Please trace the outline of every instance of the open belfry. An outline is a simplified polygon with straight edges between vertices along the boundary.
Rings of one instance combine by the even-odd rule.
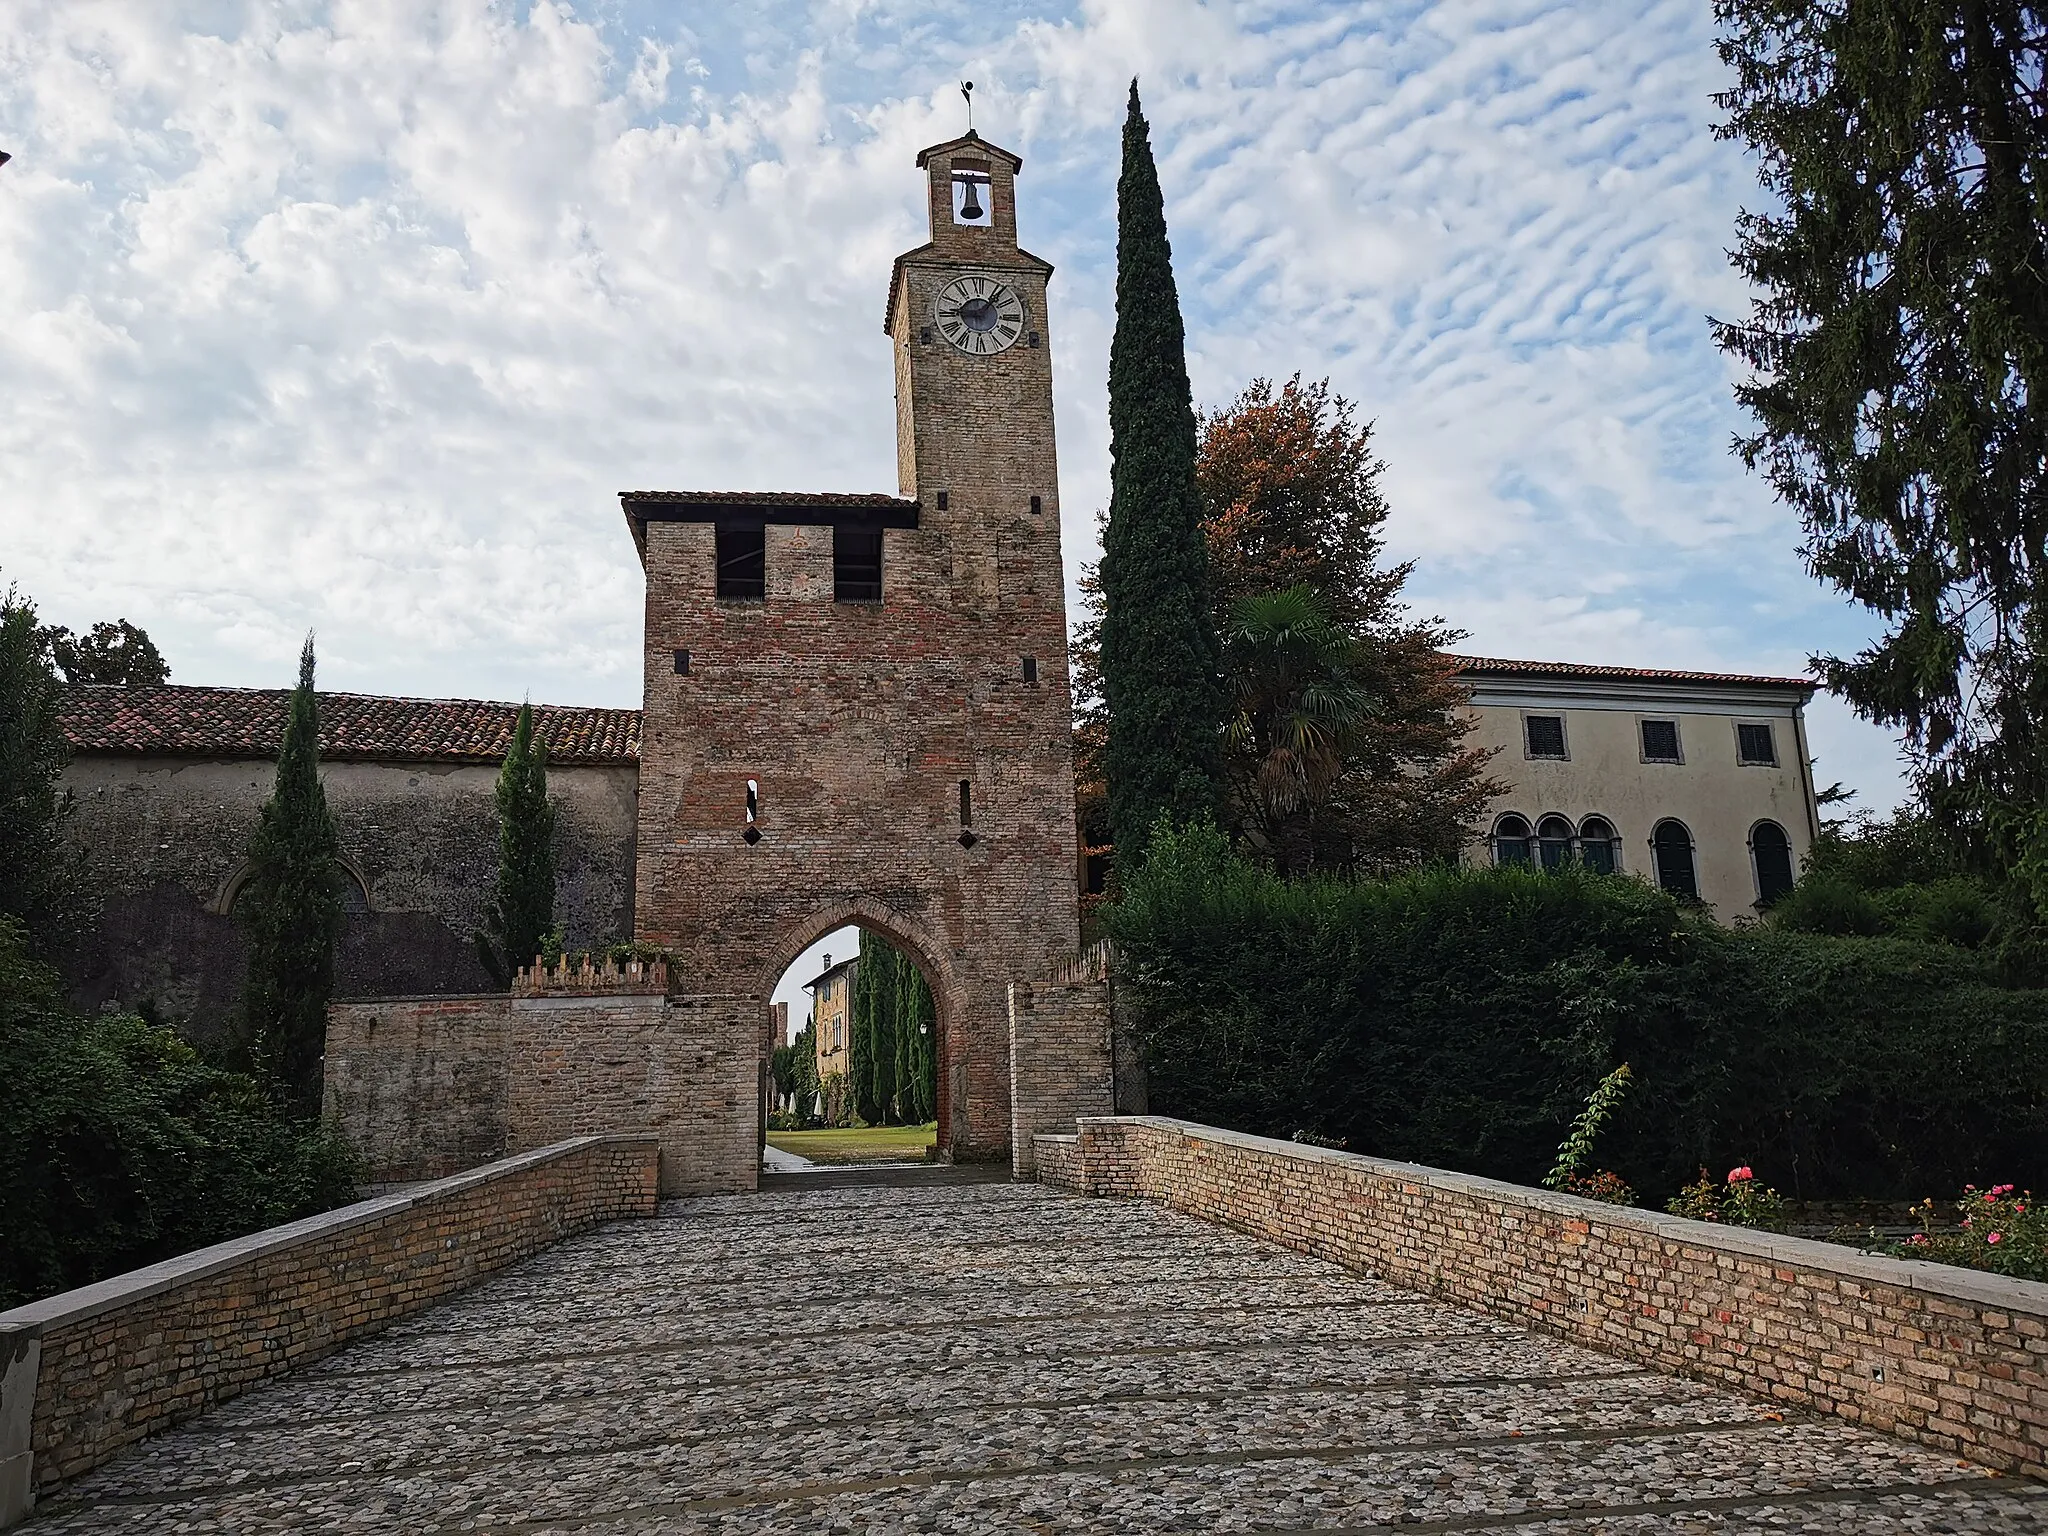
[[[1014,181],[1020,158],[970,135],[926,150],[931,239],[894,262],[883,323],[894,347],[900,495],[629,492],[621,498],[646,570],[646,668],[635,897],[637,937],[674,951],[691,987],[767,1000],[778,977],[811,942],[851,920],[882,932],[927,968],[941,1028],[938,1143],[964,1158],[1010,1152],[1007,986],[1072,958],[1077,942],[1071,729],[1046,290],[1052,267],[1018,247]]]
[[[819,938],[848,923],[878,932],[913,957],[937,1004],[937,1149],[955,1160],[1032,1160],[1030,1134],[1111,1106],[1106,984],[1079,963],[1070,698],[1046,293],[1052,267],[1018,246],[1015,187],[1021,159],[969,133],[918,155],[927,179],[931,239],[895,260],[883,320],[894,350],[899,494],[629,491],[620,498],[646,574],[645,676],[632,902],[634,937],[673,954],[665,989],[592,976],[529,982],[513,996],[339,1004],[329,1025],[329,1104],[387,1175],[461,1166],[491,1141],[516,1150],[582,1131],[652,1127],[662,1136],[665,1189],[749,1188],[757,1175],[763,1039],[775,982]],[[431,1100],[450,1082],[458,1111]]]

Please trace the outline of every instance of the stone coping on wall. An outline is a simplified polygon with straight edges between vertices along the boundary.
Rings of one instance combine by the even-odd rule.
[[[0,1313],[0,1527],[25,1516],[37,1488],[77,1476],[126,1445],[399,1319],[585,1226],[655,1210],[657,1140],[640,1134],[581,1136],[209,1247]]]
[[[2048,1476],[2048,1284],[1922,1261],[1893,1259],[1826,1242],[1692,1220],[1444,1170],[1239,1133],[1155,1115],[1081,1118],[1075,1139],[1042,1138],[1040,1178],[1088,1194],[1147,1198],[1618,1354],[1809,1406],[2000,1466]]]

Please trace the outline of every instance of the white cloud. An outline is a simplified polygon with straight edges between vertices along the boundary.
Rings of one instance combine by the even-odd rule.
[[[1070,566],[1077,567],[1108,487],[1102,387],[1111,320],[1115,143],[1129,76],[1141,72],[1166,188],[1199,395],[1219,402],[1252,374],[1328,373],[1379,422],[1401,551],[1421,559],[1415,595],[1498,653],[1776,670],[1860,639],[1859,619],[1798,571],[1795,527],[1726,452],[1740,422],[1702,317],[1743,303],[1721,253],[1750,180],[1739,154],[1708,134],[1719,70],[1695,0],[1403,0],[1370,6],[1096,0],[1072,10],[875,0],[672,8],[339,0],[238,8],[148,0],[16,0],[0,61],[0,282],[12,311],[0,341],[0,562],[65,623],[124,614],[152,630],[185,680],[280,681],[312,625],[331,686],[630,703],[638,694],[639,577],[614,494],[635,486],[887,489],[894,481],[890,380],[878,315],[891,256],[922,238],[914,152],[960,126],[956,79],[971,74],[983,131],[1025,153],[1024,240],[1059,265],[1053,318]],[[1828,730],[1844,776],[1889,799],[1881,742],[1846,718]]]

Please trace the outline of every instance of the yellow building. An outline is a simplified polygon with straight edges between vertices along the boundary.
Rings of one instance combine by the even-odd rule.
[[[1497,749],[1488,772],[1512,787],[1490,806],[1470,859],[1553,867],[1577,858],[1590,868],[1636,874],[1680,895],[1698,897],[1722,920],[1753,914],[1792,885],[1819,831],[1806,737],[1803,711],[1816,685],[1799,679],[1461,657],[1460,669],[1477,723],[1472,742]]]
[[[821,1085],[833,1074],[848,1075],[851,1067],[851,993],[857,959],[833,963],[829,953],[823,956],[825,969],[805,986],[812,993],[812,1019],[815,1033],[816,1069]]]

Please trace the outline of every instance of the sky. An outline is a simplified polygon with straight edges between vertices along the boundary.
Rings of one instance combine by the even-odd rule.
[[[892,256],[924,239],[915,151],[964,127],[958,81],[971,77],[982,134],[1022,155],[1020,237],[1056,266],[1050,310],[1069,586],[1095,550],[1095,514],[1107,501],[1106,355],[1113,322],[1114,186],[1126,88],[1138,76],[1159,159],[1198,405],[1222,405],[1253,376],[1328,378],[1376,424],[1395,555],[1416,561],[1411,600],[1465,630],[1476,654],[1790,674],[1869,638],[1869,619],[1805,575],[1795,521],[1729,451],[1744,422],[1706,317],[1740,317],[1749,297],[1726,260],[1737,210],[1762,198],[1742,148],[1712,137],[1721,86],[1707,0],[1243,0],[789,0],[488,4],[481,0],[7,0],[0,37],[0,205],[0,573],[72,628],[120,615],[148,629],[183,682],[287,685],[303,633],[316,630],[325,688],[637,705],[642,581],[615,494],[622,489],[895,490],[891,375],[880,315]],[[1880,810],[1901,794],[1893,741],[1821,697],[1809,721],[1819,783],[1842,780]]]

